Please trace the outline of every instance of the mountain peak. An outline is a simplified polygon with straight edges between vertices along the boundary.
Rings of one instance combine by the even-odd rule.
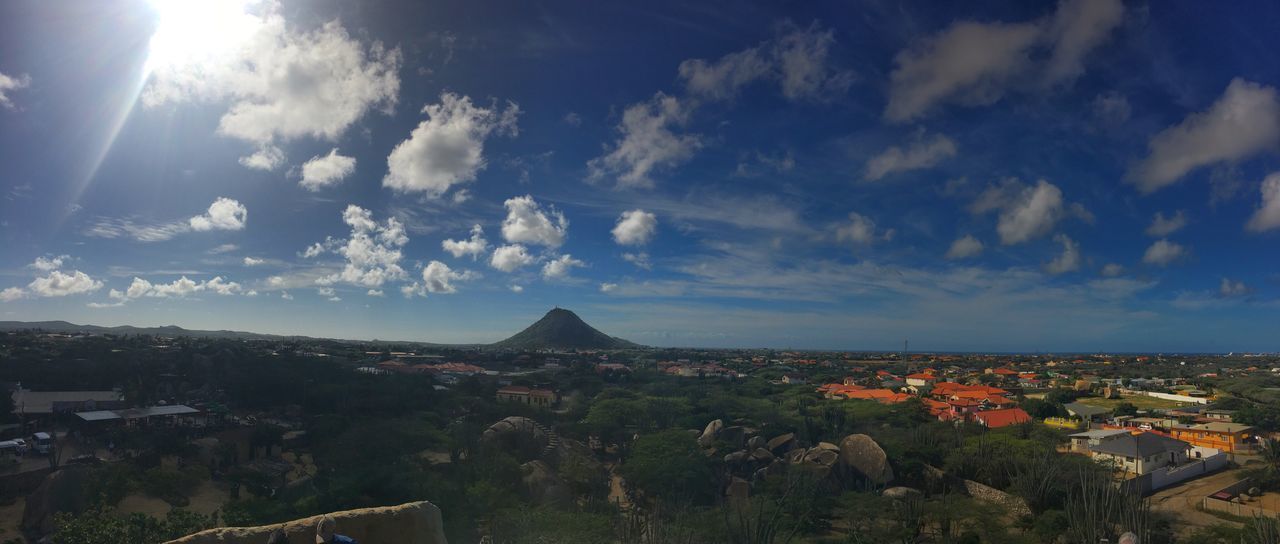
[[[515,335],[491,346],[495,348],[506,349],[620,349],[637,346],[631,342],[609,336],[590,326],[575,313],[567,309],[555,307],[544,315],[541,319]]]

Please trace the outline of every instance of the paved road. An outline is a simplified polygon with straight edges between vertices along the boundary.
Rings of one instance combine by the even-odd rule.
[[[1173,520],[1175,530],[1183,537],[1199,528],[1217,524],[1227,524],[1238,528],[1241,524],[1223,519],[1197,509],[1204,497],[1243,478],[1244,469],[1229,469],[1196,479],[1158,491],[1151,496],[1152,509],[1170,514]]]

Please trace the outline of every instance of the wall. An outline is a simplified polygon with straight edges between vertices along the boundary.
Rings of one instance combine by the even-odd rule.
[[[388,507],[370,508],[338,512],[330,514],[335,520],[338,533],[346,535],[364,544],[394,543],[399,544],[446,544],[440,510],[431,503],[423,501]],[[278,528],[284,528],[290,544],[315,544],[315,527],[321,515],[280,524],[255,527],[225,528],[210,529],[172,541],[166,544],[261,544],[266,542],[271,532]]]
[[[1126,481],[1121,485],[1131,488],[1135,488],[1144,495],[1169,486],[1225,467],[1228,461],[1228,455],[1224,453],[1218,453],[1175,467],[1163,467],[1144,475]]]
[[[1015,517],[1032,515],[1031,511],[1024,500],[999,490],[971,480],[964,480],[964,485],[969,495],[978,500],[994,503],[1002,506]]]
[[[1139,392],[1135,391],[1134,393],[1162,399],[1180,402],[1202,404],[1209,405],[1209,398],[1195,397],[1182,395],[1144,391]]]

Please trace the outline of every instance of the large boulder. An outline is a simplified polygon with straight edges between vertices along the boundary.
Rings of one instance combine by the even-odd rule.
[[[736,448],[744,447],[746,443],[746,428],[742,426],[727,426],[719,433],[719,440],[727,443]]]
[[[708,423],[697,440],[699,445],[703,447],[710,447],[717,439],[724,428],[723,420],[717,419]]]
[[[724,462],[731,465],[740,463],[748,459],[750,454],[746,450],[735,451],[724,456]]]
[[[831,467],[835,464],[839,457],[838,451],[834,451],[817,447],[807,450],[802,459],[802,462],[807,463],[815,464],[827,467]]]
[[[440,509],[426,501],[387,507],[368,508],[332,513],[338,532],[351,537],[356,541],[373,543],[392,542],[399,544],[446,544]],[[220,528],[210,529],[172,541],[168,544],[260,544],[266,541],[274,529],[283,529],[290,544],[309,544],[315,542],[315,527],[321,516],[315,516],[279,524],[249,527]]]
[[[765,439],[761,436],[757,435],[750,438],[747,442],[747,450],[752,451],[756,449],[764,447],[766,443]]]
[[[87,466],[68,466],[48,474],[36,489],[26,497],[22,521],[22,528],[40,534],[49,534],[55,529],[53,519],[55,513],[64,512],[72,514],[78,514],[84,511],[88,505],[86,490],[91,475]]]
[[[481,443],[498,448],[506,452],[514,454],[521,462],[539,458],[550,442],[551,438],[544,427],[533,420],[525,417],[513,416],[496,422],[483,432],[481,436]]]
[[[540,460],[536,460],[525,463],[521,467],[523,473],[522,482],[529,497],[539,504],[548,505],[561,505],[568,504],[572,498],[572,494],[563,480],[550,465]]]
[[[839,448],[839,459],[841,464],[858,472],[877,485],[883,485],[891,481],[894,475],[884,450],[870,437],[864,434],[853,434],[845,437],[841,442]]]
[[[763,463],[771,463],[775,457],[769,450],[763,448],[759,448],[751,453],[751,458],[756,461]]]
[[[767,441],[766,449],[777,455],[781,455],[793,449],[796,441],[794,433],[785,433]]]

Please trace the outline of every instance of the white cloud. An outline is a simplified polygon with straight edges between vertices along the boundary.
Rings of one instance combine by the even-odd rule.
[[[155,242],[166,241],[192,230],[188,221],[158,224],[139,224],[130,219],[98,218],[84,230],[84,235],[92,237],[113,239],[127,236],[141,242]]]
[[[257,266],[265,263],[265,260],[259,258],[255,258],[247,256],[243,258],[243,264],[246,266]]]
[[[1060,188],[1042,179],[1034,186],[1028,186],[1016,180],[1008,179],[998,185],[989,186],[970,206],[970,211],[979,214],[999,210],[997,229],[1003,245],[1012,245],[1026,242],[1048,234],[1063,219],[1069,215]],[[1087,221],[1093,217],[1081,205],[1072,205],[1069,212]]]
[[[879,233],[873,220],[855,212],[849,212],[849,223],[837,225],[835,234],[837,242],[850,242],[854,245],[863,246],[872,244],[880,240],[890,240],[894,234],[894,229],[889,229]]]
[[[894,59],[895,67],[890,76],[889,101],[883,116],[891,122],[907,122],[925,116],[939,104],[954,103],[966,106],[988,105],[1000,100],[1009,90],[1034,90],[1072,81],[1083,72],[1083,59],[1106,40],[1123,19],[1124,8],[1120,0],[1066,0],[1059,3],[1057,11],[1048,19],[1021,23],[960,21],[898,53]]]
[[[366,293],[367,296],[376,297],[384,297],[384,291],[377,289],[369,289]]]
[[[191,229],[197,231],[224,230],[243,230],[247,217],[247,208],[238,201],[224,197],[219,197],[210,206],[205,214],[190,218],[189,223]]]
[[[1152,137],[1148,143],[1149,155],[1130,169],[1128,179],[1146,194],[1174,183],[1192,170],[1217,163],[1238,161],[1260,152],[1275,149],[1280,141],[1280,103],[1275,88],[1236,78],[1230,83],[1221,97],[1205,111],[1189,115],[1180,123],[1164,130]]]
[[[508,243],[527,243],[556,248],[563,244],[567,233],[568,222],[563,213],[553,208],[548,211],[543,210],[529,194],[521,197],[514,197],[505,201],[503,205],[507,208],[508,213],[502,224],[502,235]]]
[[[630,252],[621,254],[623,259],[639,268],[647,270],[651,269],[652,265],[650,259],[649,254],[646,252],[628,253]]]
[[[1124,271],[1124,267],[1122,265],[1115,263],[1107,263],[1100,271],[1101,275],[1108,277],[1113,277],[1121,275]]]
[[[493,252],[490,261],[490,266],[503,272],[509,273],[519,268],[533,263],[534,259],[528,252],[525,246],[518,244],[499,246]]]
[[[563,122],[571,126],[576,127],[582,125],[582,119],[580,115],[575,112],[568,112],[563,118]]]
[[[350,175],[355,171],[356,161],[354,157],[339,155],[336,146],[326,155],[314,157],[302,165],[302,176],[299,183],[306,190],[314,192],[336,184]]]
[[[619,218],[617,224],[611,232],[615,242],[621,245],[645,245],[650,241],[656,232],[657,222],[655,214],[638,209],[623,212]]]
[[[1188,252],[1186,248],[1179,244],[1171,242],[1165,239],[1159,239],[1146,249],[1143,258],[1143,262],[1145,263],[1163,267],[1168,265],[1187,256]]]
[[[207,251],[210,254],[222,254],[238,250],[239,246],[236,244],[228,243],[226,244],[222,244],[213,248]]]
[[[26,297],[26,291],[19,287],[9,287],[0,291],[0,302],[10,302]]]
[[[1129,120],[1132,113],[1131,105],[1126,97],[1114,91],[1108,93],[1100,94],[1093,100],[1092,107],[1095,120],[1109,126],[1117,126]]]
[[[352,37],[338,21],[331,21],[312,31],[301,31],[286,24],[279,4],[267,1],[258,14],[244,13],[242,4],[213,2],[204,8],[226,29],[220,39],[236,45],[216,56],[184,62],[158,63],[141,98],[147,107],[192,101],[231,102],[219,123],[218,133],[259,145],[261,158],[241,161],[254,167],[271,165],[274,143],[307,137],[336,140],[371,109],[394,107],[400,84],[397,73],[402,60],[398,49],[387,50],[379,41],[367,45]],[[179,34],[193,30],[163,19],[152,41],[153,50],[165,51],[165,40],[181,41],[188,38]],[[205,24],[205,20],[186,21],[189,26]]]
[[[1261,196],[1261,202],[1258,208],[1250,218],[1246,225],[1247,230],[1259,232],[1280,228],[1280,172],[1269,174],[1260,186]]]
[[[1240,280],[1232,280],[1223,276],[1220,283],[1219,292],[1220,296],[1226,298],[1242,296],[1250,294],[1253,290]]]
[[[542,270],[542,276],[546,279],[551,280],[564,278],[568,276],[572,268],[585,266],[584,262],[574,258],[570,254],[566,254],[549,261],[545,264]]]
[[[777,36],[754,47],[728,54],[715,61],[709,62],[702,59],[690,59],[681,63],[678,72],[690,94],[703,98],[719,100],[733,99],[743,87],[757,80],[767,79],[778,83],[784,96],[794,100],[804,98],[824,99],[847,90],[853,74],[832,69],[829,65],[830,48],[835,42],[833,31],[820,29],[816,23],[804,29],[789,23],[779,25]]]
[[[929,168],[948,158],[954,157],[957,152],[955,143],[945,135],[939,134],[927,139],[921,131],[906,149],[896,146],[892,146],[868,161],[865,172],[865,178],[872,180],[878,180],[892,173]]]
[[[103,285],[102,281],[95,280],[83,272],[76,270],[66,273],[58,270],[54,270],[44,277],[38,277],[28,284],[27,289],[31,294],[42,297],[58,297],[92,292],[100,289]]]
[[[523,292],[524,288],[523,286],[517,284],[513,284],[509,286],[509,288],[513,293],[517,293],[518,294]]]
[[[486,108],[473,105],[469,97],[446,92],[442,94],[440,103],[426,105],[422,111],[428,116],[411,133],[409,137],[396,146],[387,158],[388,172],[383,181],[383,186],[402,192],[421,192],[432,198],[439,197],[455,185],[473,181],[486,164],[483,153],[485,140],[493,133],[516,136],[518,132],[517,121],[520,111],[516,103],[508,102],[506,110],[499,112],[496,107]]]
[[[590,160],[587,165],[589,170],[588,180],[595,182],[610,176],[616,177],[617,188],[650,188],[654,185],[650,174],[680,165],[689,160],[702,145],[699,136],[673,133],[672,128],[684,125],[688,120],[692,108],[678,99],[659,92],[649,101],[631,105],[625,109],[622,120],[616,129],[622,134],[607,154]]]
[[[343,220],[351,229],[350,237],[344,241],[328,239],[322,244],[316,244],[308,248],[303,256],[313,256],[329,250],[344,257],[346,262],[342,271],[316,280],[318,284],[327,285],[340,282],[371,288],[381,287],[385,282],[405,279],[408,275],[400,265],[402,258],[401,248],[409,241],[402,223],[392,216],[381,224],[374,220],[371,211],[352,204],[343,211]]]
[[[330,302],[341,302],[342,298],[338,296],[335,295],[328,298],[326,300]]]
[[[1081,259],[1078,244],[1067,236],[1062,234],[1058,234],[1053,238],[1062,245],[1062,253],[1045,265],[1045,271],[1052,275],[1057,275],[1078,270],[1080,266]]]
[[[442,248],[456,258],[460,258],[465,255],[469,255],[474,260],[487,251],[489,246],[488,242],[484,237],[483,228],[478,224],[472,226],[470,233],[470,238],[466,240],[459,240],[447,239],[442,241]]]
[[[287,162],[287,158],[283,150],[277,146],[270,144],[260,144],[257,150],[253,153],[239,158],[238,161],[241,165],[247,168],[265,171],[273,171],[281,167]]]
[[[15,110],[17,107],[9,96],[10,91],[26,88],[30,83],[30,79],[28,75],[10,76],[0,72],[0,106],[10,110]]]
[[[317,294],[322,296],[329,297],[335,296],[335,290],[331,287],[321,287],[317,289]]]
[[[600,292],[605,293],[615,292],[619,287],[616,283],[602,282],[599,287]]]
[[[414,295],[425,296],[429,293],[438,294],[451,294],[457,291],[454,282],[461,281],[467,281],[477,278],[478,274],[471,271],[454,271],[445,263],[438,261],[432,261],[422,270],[422,283],[415,283],[401,287],[402,292],[407,298]]]
[[[984,250],[984,244],[972,235],[966,235],[953,241],[945,255],[945,259],[962,259],[980,255]]]
[[[282,291],[281,296],[282,299],[287,300],[292,300],[295,298],[286,291]]]
[[[37,257],[33,263],[27,266],[39,271],[46,272],[60,269],[66,260],[70,260],[70,256],[64,255],[45,257]]]
[[[219,276],[203,281],[197,282],[184,276],[169,283],[153,283],[142,278],[134,277],[130,285],[124,293],[115,290],[111,291],[111,298],[121,301],[138,299],[143,297],[164,298],[175,297],[182,298],[206,291],[225,296],[236,294],[242,291],[241,284],[234,282],[228,282]]]
[[[1184,210],[1178,210],[1172,215],[1166,218],[1163,213],[1158,211],[1154,216],[1151,225],[1145,230],[1145,234],[1152,237],[1162,238],[1179,230],[1186,226],[1188,221]]]

